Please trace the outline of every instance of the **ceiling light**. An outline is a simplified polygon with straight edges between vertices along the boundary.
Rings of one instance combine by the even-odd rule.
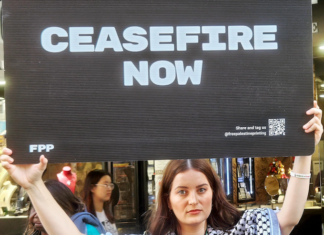
[[[321,94],[320,97],[323,98],[324,98],[324,94]]]
[[[0,81],[0,86],[3,85],[5,85],[5,81]]]
[[[320,50],[324,50],[324,46],[320,46],[319,48]]]

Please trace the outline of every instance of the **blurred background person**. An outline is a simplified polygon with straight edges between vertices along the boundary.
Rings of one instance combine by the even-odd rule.
[[[112,182],[110,174],[102,170],[94,170],[89,172],[85,179],[84,192],[83,200],[85,204],[88,211],[92,214],[97,217],[103,226],[106,232],[110,232],[113,235],[118,235],[118,233],[114,218],[110,211],[110,207],[112,191],[114,189],[114,185]]]

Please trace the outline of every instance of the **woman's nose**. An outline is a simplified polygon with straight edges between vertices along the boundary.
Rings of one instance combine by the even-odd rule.
[[[39,218],[37,213],[35,213],[33,217],[38,219]]]
[[[197,196],[195,192],[192,192],[189,197],[189,205],[194,205],[198,204],[198,201]]]
[[[31,213],[29,216],[29,221],[33,221],[34,218],[36,213]]]

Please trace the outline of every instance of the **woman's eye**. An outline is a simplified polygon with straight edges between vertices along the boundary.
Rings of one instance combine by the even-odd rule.
[[[199,191],[199,193],[203,193],[206,192],[207,189],[203,188],[200,188]]]
[[[181,195],[184,195],[186,193],[185,190],[181,190],[177,192]]]

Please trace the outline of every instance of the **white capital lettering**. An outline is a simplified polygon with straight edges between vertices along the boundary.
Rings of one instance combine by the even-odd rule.
[[[46,145],[38,145],[38,152],[41,152],[46,149]]]
[[[133,52],[137,52],[142,51],[146,49],[148,45],[148,42],[146,38],[139,35],[147,35],[147,32],[143,28],[135,26],[131,27],[129,27],[124,30],[123,35],[123,37],[128,41],[133,43],[123,43],[123,47],[127,50]]]
[[[225,26],[203,26],[202,29],[202,33],[207,34],[209,34],[209,43],[203,43],[202,46],[203,50],[206,51],[225,50],[226,50],[226,43],[220,43],[219,40],[219,34],[227,32]]]
[[[83,36],[85,35],[94,33],[94,28],[92,27],[71,27],[69,28],[69,32],[70,38],[69,36],[70,42],[70,52],[94,52],[94,45],[90,44],[84,44],[87,43],[92,43],[92,36]]]
[[[259,26],[254,26],[254,46],[255,50],[277,50],[278,48],[278,46],[277,42],[268,42],[271,41],[275,41],[275,34],[269,34],[277,32],[277,26],[275,25],[257,25]]]
[[[43,32],[41,34],[41,44],[44,49],[45,50],[49,52],[56,53],[64,51],[68,46],[68,43],[66,42],[59,42],[58,44],[54,45],[52,43],[52,37],[53,35],[57,35],[59,37],[68,37],[68,33],[63,29],[58,27],[50,27],[43,30]]]
[[[172,42],[172,36],[170,35],[162,35],[165,34],[172,34],[174,30],[173,27],[169,26],[170,27],[150,27],[150,50],[153,51],[174,51],[174,44],[169,44],[166,42]]]
[[[46,152],[50,152],[50,150],[54,149],[54,145],[52,144],[47,144],[46,147]]]
[[[251,40],[253,36],[253,32],[252,31],[249,27],[245,26],[229,26],[228,29],[228,40],[229,50],[238,50],[238,45],[240,42],[244,50],[253,50],[253,48],[250,41]],[[238,35],[241,34],[243,35]]]
[[[35,151],[36,149],[37,151],[37,145],[29,145],[29,152],[31,153]]]
[[[104,48],[112,48],[115,52],[119,52],[123,51],[123,49],[119,40],[115,27],[103,27],[100,32],[99,36],[95,50],[97,52],[102,52],[106,49]],[[111,40],[106,40],[109,38]]]
[[[186,51],[187,49],[187,44],[190,43],[198,43],[198,35],[187,35],[190,34],[200,34],[200,27],[198,26],[178,26],[177,28],[176,26],[177,32],[177,50],[180,51]]]
[[[185,70],[183,61],[175,61],[175,65],[177,73],[178,83],[180,85],[186,85],[189,79],[190,79],[193,85],[200,85],[201,81],[202,68],[203,62],[202,60],[198,60],[194,62],[194,69],[190,66],[186,66]]]
[[[157,85],[166,86],[164,85],[169,85],[174,82],[175,78],[176,78],[176,74],[174,65],[170,62],[168,61],[164,61],[160,60],[162,61],[157,61],[152,64],[150,68],[150,78],[153,83]],[[160,69],[162,69],[163,67],[166,71],[166,75],[165,78],[161,78],[160,75]]]
[[[140,85],[144,86],[148,85],[149,81],[148,74],[148,62],[146,61],[140,61],[139,64],[139,70],[137,69],[133,63],[134,62],[129,61],[125,61],[124,64],[124,85],[127,86],[133,86],[133,78],[137,80]]]

